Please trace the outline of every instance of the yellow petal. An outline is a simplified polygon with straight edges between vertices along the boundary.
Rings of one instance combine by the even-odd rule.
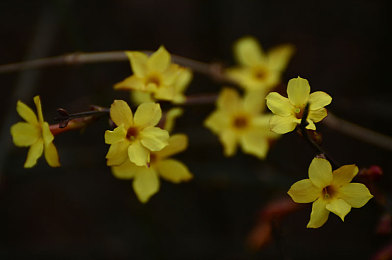
[[[358,167],[356,165],[352,164],[353,165],[345,165],[333,171],[333,179],[332,184],[337,187],[339,187],[343,185],[345,185],[351,182],[353,178],[357,175],[358,171]]]
[[[133,183],[133,187],[136,194],[138,198],[142,203],[146,203],[152,195],[153,195],[158,192],[160,183],[159,184],[159,179],[155,170],[151,167],[150,168],[144,167],[138,167],[138,170],[135,175]]]
[[[130,92],[131,96],[131,99],[134,104],[139,105],[142,103],[149,102],[154,102],[154,100],[151,95],[151,93],[142,91],[132,91]]]
[[[308,81],[305,79],[298,77],[299,78],[294,78],[289,81],[288,84],[287,91],[288,97],[291,103],[296,106],[305,106],[307,103],[309,99],[310,87]]]
[[[174,86],[175,85],[164,85],[166,86],[161,86],[153,92],[154,92],[154,96],[156,99],[163,100],[171,101],[175,98],[176,94],[176,90]]]
[[[309,97],[309,109],[312,110],[317,110],[326,106],[330,104],[332,100],[331,96],[330,96],[326,93],[321,91],[317,91],[312,93],[311,93]]]
[[[315,126],[314,122],[309,119],[307,119],[307,123],[308,123],[306,127],[306,129],[312,130],[316,130],[316,126]]]
[[[24,120],[33,125],[38,123],[38,120],[35,114],[32,109],[22,102],[18,100],[17,104],[17,108],[16,108],[18,113]]]
[[[11,126],[11,134],[13,138],[13,141],[16,146],[29,146],[37,142],[41,135],[40,130],[36,125],[33,125],[29,123],[21,122],[19,122]]]
[[[179,108],[171,108],[166,114],[164,128],[166,130],[169,132],[171,132],[174,127],[175,121],[175,120],[183,114],[183,109]]]
[[[45,158],[50,167],[59,167],[60,165],[59,158],[57,150],[55,146],[51,141],[50,143],[46,144],[45,143],[44,154]]]
[[[54,140],[54,137],[50,130],[49,125],[47,122],[44,122],[42,125],[42,135],[45,145],[49,144],[50,143]]]
[[[252,37],[245,37],[240,39],[235,43],[234,48],[234,52],[237,60],[241,65],[246,66],[251,66],[256,64],[260,62],[264,59],[264,56],[261,47],[256,39]]]
[[[133,163],[128,160],[126,160],[123,164],[116,166],[111,167],[112,172],[115,177],[119,179],[132,179],[135,175],[136,172],[140,166],[137,166]]]
[[[149,70],[161,72],[165,71],[169,66],[170,64],[171,59],[170,55],[167,51],[162,45],[159,49],[150,56],[147,62],[147,67],[148,65]]]
[[[288,116],[294,113],[294,108],[290,102],[289,99],[282,96],[278,93],[276,92],[272,92],[267,95],[266,99],[266,103],[269,109],[275,114],[281,116]]]
[[[309,223],[307,224],[307,228],[318,228],[322,226],[327,220],[329,215],[329,211],[326,208],[326,201],[322,200],[324,199],[318,198],[314,203],[313,201],[312,210]]]
[[[34,97],[34,102],[36,106],[37,111],[38,119],[40,123],[43,123],[44,119],[43,118],[42,108],[40,98],[38,95]]]
[[[166,180],[174,183],[178,183],[183,181],[187,181],[193,178],[193,176],[189,171],[187,167],[182,163],[176,160],[172,159],[166,159],[164,160],[160,160],[157,164],[157,168],[160,176]]]
[[[249,112],[253,114],[258,114],[264,111],[265,105],[266,104],[265,97],[265,91],[262,89],[260,90],[246,91],[245,95],[244,96],[244,109]]]
[[[279,134],[284,134],[293,131],[296,127],[298,123],[299,122],[296,122],[301,120],[297,120],[295,117],[291,116],[284,117],[276,115],[275,115],[271,117],[270,122],[271,131],[272,131]]]
[[[319,188],[323,188],[331,184],[332,180],[332,168],[330,164],[326,159],[318,158],[314,158],[311,163],[309,167],[309,177],[313,184]]]
[[[190,69],[184,68],[179,68],[178,71],[178,76],[176,79],[174,84],[177,92],[184,92],[187,87],[191,81],[193,76],[192,72]]]
[[[131,65],[133,73],[139,77],[143,77],[146,75],[147,71],[147,64],[148,56],[145,54],[141,52],[137,52],[135,51],[131,52],[127,51],[126,54],[127,55]]]
[[[345,201],[350,205],[355,208],[359,208],[363,206],[374,196],[370,194],[370,193],[368,189],[364,184],[358,183],[350,183],[346,185],[345,185],[339,189],[339,197]]]
[[[127,132],[122,124],[112,131],[108,130],[105,131],[105,143],[108,144],[113,144],[122,141],[126,138]]]
[[[224,88],[219,95],[218,99],[217,100],[217,107],[227,113],[231,113],[236,112],[240,109],[241,109],[241,101],[237,91],[233,89],[229,88]]]
[[[294,46],[289,44],[285,44],[287,45],[281,45],[269,50],[267,57],[268,57],[268,65],[271,70],[274,70],[281,71],[285,69],[288,63],[294,52]]]
[[[327,110],[324,108],[320,108],[322,109],[314,110],[310,110],[308,115],[308,119],[312,120],[314,122],[319,122],[327,116]]]
[[[246,153],[254,155],[262,159],[266,157],[269,147],[268,141],[263,132],[255,131],[251,131],[241,135],[240,139],[243,151]]]
[[[224,129],[228,127],[229,121],[227,114],[220,111],[214,111],[204,122],[204,126],[208,128],[212,131],[217,134],[224,130]]]
[[[159,104],[157,103],[156,103],[151,102],[147,103],[140,104],[135,113],[134,119],[134,123],[135,125],[140,127],[155,126],[160,121],[162,114],[162,112]]]
[[[36,163],[38,158],[41,157],[41,156],[43,152],[44,144],[42,139],[38,139],[38,141],[32,145],[31,146],[28,152],[26,161],[25,162],[24,166],[25,168],[29,168],[33,167]]]
[[[320,195],[322,190],[314,185],[313,184],[310,180],[311,179],[305,179],[297,182],[293,184],[288,192],[288,193],[295,203],[309,203],[315,201]]]
[[[235,154],[236,153],[237,145],[237,138],[236,134],[232,131],[231,130],[227,130],[220,134],[220,140],[222,143],[224,147],[224,155],[227,156],[231,156]]]
[[[168,143],[169,136],[168,131],[162,129],[157,127],[146,127],[148,128],[144,128],[140,134],[141,138],[141,143],[147,148],[151,151],[159,151],[163,149]]]
[[[176,134],[172,136],[171,135],[168,141],[168,145],[165,147],[160,151],[156,152],[157,155],[161,158],[169,157],[170,156],[179,153],[183,151],[187,148],[188,144],[188,139],[186,135],[184,134]]]
[[[114,89],[119,90],[145,90],[145,85],[142,79],[135,76],[132,76],[128,77],[122,81],[114,85]]]
[[[111,106],[110,111],[110,116],[113,122],[118,126],[122,125],[123,123],[125,129],[127,129],[133,125],[133,114],[130,108],[126,102],[122,100],[114,100],[114,101]]]
[[[342,199],[332,199],[326,206],[327,210],[336,214],[337,215],[344,221],[345,216],[350,212],[351,208],[351,207],[347,202]]]
[[[119,165],[121,164],[128,159],[128,152],[129,142],[127,141],[121,141],[123,142],[119,142],[112,144],[109,148],[109,150],[106,156],[108,166]]]
[[[135,142],[131,144],[128,148],[128,156],[130,161],[134,163],[138,166],[147,166],[147,164],[150,160],[150,154],[149,150],[142,145],[141,144],[139,141],[135,141]]]

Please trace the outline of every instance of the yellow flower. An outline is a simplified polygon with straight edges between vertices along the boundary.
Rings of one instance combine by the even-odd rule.
[[[227,156],[235,155],[238,143],[239,143],[245,153],[256,155],[260,158],[264,158],[268,152],[269,146],[269,139],[277,138],[278,135],[270,131],[269,126],[269,122],[271,115],[267,114],[262,114],[264,107],[264,95],[246,94],[242,100],[235,90],[226,88],[221,93],[217,101],[217,109],[205,120],[204,125],[218,135],[224,147],[224,154]]]
[[[14,124],[11,128],[11,132],[14,144],[17,146],[25,147],[30,146],[24,168],[32,168],[36,163],[38,158],[44,153],[46,160],[51,167],[56,167],[60,166],[58,154],[57,150],[53,143],[54,137],[49,128],[49,124],[44,121],[42,111],[40,97],[35,95],[34,100],[37,111],[38,119],[32,109],[20,101],[17,102],[17,113],[27,122],[21,122]]]
[[[160,151],[152,152],[151,155],[150,167],[138,166],[128,160],[119,166],[113,166],[112,171],[115,177],[121,179],[133,179],[133,188],[138,198],[142,203],[146,203],[152,195],[158,192],[160,184],[159,180],[159,176],[168,181],[175,183],[177,183],[190,180],[193,176],[185,165],[179,161],[169,158],[171,156],[185,150],[187,147],[187,136],[183,134],[176,134],[171,136],[167,146]]]
[[[290,80],[287,89],[288,99],[275,92],[269,93],[266,98],[268,108],[275,114],[270,120],[271,130],[277,133],[282,134],[292,131],[300,123],[307,104],[309,104],[308,110],[307,121],[308,125],[305,128],[312,130],[316,129],[315,123],[320,121],[327,116],[327,110],[323,107],[331,103],[332,99],[329,95],[321,91],[314,92],[310,94],[310,87],[308,81],[305,79],[299,77]]]
[[[150,152],[162,150],[168,143],[169,135],[167,131],[157,127],[155,127],[161,119],[161,109],[159,104],[155,103],[142,103],[137,109],[134,115],[126,102],[121,100],[115,100],[111,106],[110,111],[110,116],[112,120],[117,126],[113,131],[107,130],[105,133],[105,142],[111,145],[106,156],[108,166],[120,165],[121,164],[128,160],[139,166],[146,166],[150,161]]]
[[[309,167],[309,179],[305,179],[297,182],[292,185],[288,193],[295,202],[300,203],[308,203],[313,202],[312,210],[310,220],[307,226],[309,228],[317,228],[323,225],[328,220],[329,212],[336,213],[344,222],[344,217],[349,213],[352,207],[357,208],[363,207],[373,196],[364,184],[358,183],[350,183],[358,172],[358,167],[354,165],[345,165],[332,172],[332,168],[330,164],[327,160],[320,158],[314,158]]]
[[[227,75],[247,90],[262,90],[266,93],[272,88],[280,82],[281,74],[286,67],[294,51],[293,45],[281,45],[272,49],[265,55],[261,47],[255,38],[251,37],[245,37],[240,39],[235,43],[234,48],[235,57],[240,66],[227,70]]]
[[[192,78],[192,71],[186,68],[179,67],[178,72],[178,76],[174,82],[173,84],[174,88],[174,95],[171,101],[173,103],[177,104],[181,104],[185,102],[186,98],[184,94],[184,93],[190,82]],[[146,102],[152,102],[155,100],[152,92],[138,91],[135,90],[130,92],[131,96],[131,100],[136,104],[140,104]]]
[[[178,101],[182,97],[182,93],[185,89],[186,85],[181,87],[176,86],[176,85],[186,84],[181,80],[186,81],[190,71],[180,67],[176,64],[172,64],[170,55],[162,45],[160,48],[149,57],[145,53],[133,51],[131,52],[126,52],[131,64],[132,69],[134,74],[114,86],[114,89],[129,90],[133,90],[151,93],[155,99],[174,101]]]

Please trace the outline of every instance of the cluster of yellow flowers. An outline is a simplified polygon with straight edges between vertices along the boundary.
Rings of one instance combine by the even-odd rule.
[[[110,117],[116,127],[105,132],[105,143],[110,145],[106,158],[114,176],[120,179],[133,179],[133,188],[139,200],[145,204],[160,188],[159,176],[168,181],[176,183],[189,180],[193,177],[185,164],[169,157],[185,150],[188,145],[187,135],[181,134],[169,135],[174,125],[174,119],[182,114],[182,109],[175,108],[167,112],[163,121],[159,100],[170,101],[175,104],[180,104],[186,101],[184,93],[192,78],[192,71],[171,62],[171,56],[163,46],[149,56],[145,53],[134,51],[126,52],[134,74],[115,85],[114,89],[130,91],[132,100],[139,105],[134,113],[124,100],[115,100],[110,108]],[[224,156],[235,156],[239,144],[245,153],[251,154],[263,159],[267,156],[271,141],[277,139],[280,135],[293,131],[299,125],[301,129],[316,130],[316,124],[327,116],[326,106],[330,104],[333,98],[321,91],[310,93],[310,86],[307,80],[299,77],[289,80],[287,88],[287,98],[276,92],[269,92],[280,82],[282,72],[286,67],[294,51],[292,45],[282,45],[271,50],[265,54],[256,40],[251,37],[245,37],[235,43],[234,50],[239,66],[227,69],[225,75],[242,87],[243,95],[232,88],[224,87],[216,101],[217,107],[205,121],[204,125],[217,135],[223,145]],[[331,211],[343,219],[353,207],[358,208],[364,206],[372,196],[364,184],[350,182],[358,172],[356,165],[345,165],[333,171],[329,161],[319,158],[314,158],[309,167],[309,179],[299,181],[292,185],[288,193],[296,203],[314,203],[308,227],[316,229],[325,223]],[[30,146],[24,167],[33,167],[43,152],[49,165],[53,167],[60,166],[57,151],[53,143],[54,138],[48,123],[43,120],[40,100],[38,96],[33,98],[37,109],[38,118],[28,106],[18,100],[17,107],[18,114],[27,122],[18,122],[10,128],[14,143],[18,146]],[[271,113],[266,112],[266,107],[270,109]],[[163,129],[157,125],[164,125]]]

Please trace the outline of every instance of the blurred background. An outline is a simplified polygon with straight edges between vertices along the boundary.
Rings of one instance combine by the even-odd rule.
[[[369,259],[390,242],[390,234],[378,235],[375,231],[385,209],[372,200],[363,208],[351,210],[344,223],[333,214],[322,228],[315,230],[306,229],[311,209],[310,203],[275,223],[269,241],[259,251],[249,248],[249,235],[260,220],[260,211],[272,200],[289,197],[285,193],[294,182],[307,177],[307,169],[316,152],[294,133],[286,135],[277,141],[264,162],[239,151],[235,157],[228,159],[223,156],[219,140],[201,124],[214,108],[214,104],[189,107],[177,122],[174,132],[186,133],[190,140],[189,149],[176,157],[187,164],[194,176],[192,182],[176,185],[162,181],[160,190],[145,206],[138,201],[132,189],[131,182],[115,179],[106,165],[105,157],[108,147],[104,142],[103,133],[109,126],[106,118],[101,119],[82,132],[68,132],[55,138],[62,165],[59,169],[50,168],[42,158],[33,169],[22,168],[28,150],[12,146],[9,127],[20,120],[15,109],[18,98],[32,107],[33,95],[40,94],[46,120],[53,123],[56,109],[61,106],[71,112],[86,111],[91,104],[109,106],[115,98],[128,99],[128,94],[114,91],[111,86],[131,74],[128,61],[85,65],[56,67],[0,74],[1,93],[0,98],[0,176],[0,259],[333,259]],[[191,1],[115,0],[109,1],[73,0],[40,1],[2,0],[0,4],[0,64],[4,64],[76,52],[94,52],[118,50],[155,50],[162,44],[172,53],[206,62],[221,62],[229,67],[234,64],[232,45],[235,40],[248,34],[256,37],[265,49],[284,43],[294,43],[296,52],[283,76],[284,85],[291,78],[299,76],[308,79],[313,91],[322,90],[334,97],[329,111],[347,120],[388,135],[392,133],[392,92],[388,77],[390,68],[387,17],[387,0],[326,1],[263,1],[249,0]],[[390,190],[391,152],[341,134],[321,124],[318,128],[323,134],[323,146],[341,164],[356,163],[360,168],[379,164],[384,170],[381,188]],[[196,74],[186,94],[217,93],[223,86],[204,75]]]

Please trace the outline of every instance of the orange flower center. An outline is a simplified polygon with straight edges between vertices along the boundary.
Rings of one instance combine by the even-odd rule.
[[[161,84],[161,81],[159,76],[153,74],[153,75],[148,76],[147,80],[146,81],[146,85],[151,84],[155,84],[158,88]]]
[[[304,111],[304,110],[305,109],[301,108],[296,107],[295,110],[295,115],[297,119],[302,119]]]
[[[322,191],[324,199],[329,199],[333,197],[336,192],[335,188],[333,186],[329,185],[330,186],[326,186],[325,189],[324,187]]]
[[[263,67],[258,67],[253,70],[253,77],[257,79],[258,80],[264,80],[267,76],[267,70]]]
[[[233,122],[233,126],[238,129],[243,129],[247,127],[249,122],[248,123],[248,119],[244,116],[236,116],[238,117],[234,118]]]
[[[126,137],[128,140],[132,141],[136,139],[139,132],[139,130],[138,129],[134,127],[130,127],[127,132]]]

